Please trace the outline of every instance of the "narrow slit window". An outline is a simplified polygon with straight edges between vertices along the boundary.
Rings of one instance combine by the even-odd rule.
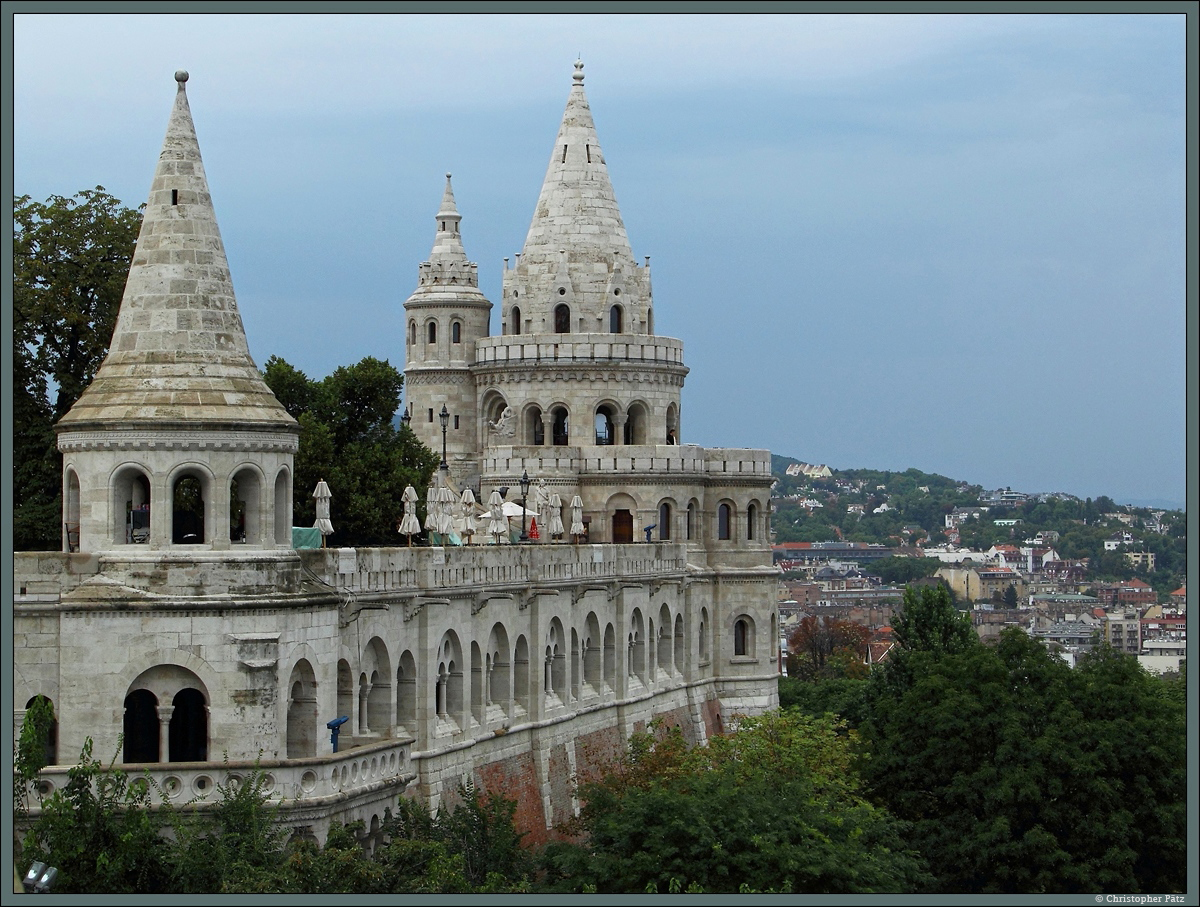
[[[434,412],[433,408],[428,408],[428,422],[431,423],[434,421]]]
[[[178,189],[171,189],[171,203],[173,206],[178,205]]]
[[[459,419],[460,419],[459,415],[454,415],[453,419],[454,421],[454,429],[457,430],[459,429]]]
[[[586,154],[588,163],[591,163],[590,154],[590,144],[585,145]]]
[[[562,157],[561,161],[565,163],[567,154],[567,149],[568,145],[564,144],[563,148]]]

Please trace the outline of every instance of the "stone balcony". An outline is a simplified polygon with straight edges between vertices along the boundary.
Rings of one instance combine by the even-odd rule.
[[[561,334],[540,334],[506,335],[483,338],[476,342],[476,366],[500,365],[541,366],[589,366],[625,363],[636,365],[655,364],[673,366],[684,370],[682,341],[674,338],[644,334],[579,333]]]

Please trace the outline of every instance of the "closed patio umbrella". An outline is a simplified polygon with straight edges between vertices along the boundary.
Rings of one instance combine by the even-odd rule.
[[[583,503],[580,495],[575,495],[572,500],[571,505],[571,520],[570,533],[578,542],[578,537],[584,533],[583,514]]]
[[[334,531],[330,519],[332,494],[326,482],[322,479],[318,483],[313,494],[315,502],[316,519],[314,523],[314,528],[318,529],[322,536],[322,547],[325,547],[325,538]]]
[[[419,500],[418,494],[412,485],[407,485],[402,495],[402,517],[398,529],[399,533],[408,536],[408,543],[410,547],[412,536],[420,533],[421,525],[416,515],[416,506]]]
[[[448,486],[440,482],[437,500],[437,527],[435,531],[439,532],[443,537],[443,544],[453,530],[453,516],[454,506],[457,499],[452,489]]]
[[[549,537],[553,538],[557,538],[562,536],[564,529],[562,518],[562,503],[561,498],[557,492],[552,492],[548,500],[549,518],[549,522],[546,530]]]
[[[475,516],[476,504],[472,490],[468,488],[463,491],[461,499],[461,514],[464,526],[462,535],[468,539],[475,534],[477,528]]]
[[[496,544],[499,544],[499,536],[507,534],[508,528],[507,520],[504,514],[504,502],[501,493],[497,490],[492,492],[489,498],[489,511],[488,533],[496,537]]]
[[[426,516],[423,525],[426,530],[432,531],[436,531],[437,521],[437,488],[435,484],[431,482],[427,488],[426,499]]]

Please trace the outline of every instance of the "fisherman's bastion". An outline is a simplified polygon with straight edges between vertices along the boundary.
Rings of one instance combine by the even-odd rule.
[[[258,765],[291,833],[323,841],[332,823],[359,820],[372,832],[399,795],[438,805],[467,781],[518,800],[517,823],[536,842],[579,810],[573,783],[622,751],[629,735],[659,717],[695,743],[777,703],[778,629],[769,541],[770,454],[765,450],[704,448],[689,443],[680,394],[687,374],[681,340],[657,334],[650,269],[632,254],[576,62],[568,99],[521,255],[504,264],[501,300],[486,300],[464,249],[460,212],[448,176],[429,258],[415,269],[414,289],[390,327],[405,358],[405,410],[411,430],[434,451],[446,448],[441,484],[485,502],[502,487],[511,501],[524,475],[562,504],[561,518],[578,532],[501,545],[482,528],[472,544],[381,548],[293,547],[293,465],[300,429],[268,388],[249,351],[189,109],[185,72],[176,73],[175,98],[108,355],[89,388],[56,427],[63,463],[62,551],[16,553],[14,560],[14,727],[37,696],[49,698],[55,711],[54,763],[41,774],[42,793],[61,787],[89,737],[96,756],[150,776],[176,803],[214,799],[218,786],[248,778]],[[181,481],[199,489],[204,519],[183,536],[171,508]],[[233,494],[246,516],[239,533],[227,531]]]

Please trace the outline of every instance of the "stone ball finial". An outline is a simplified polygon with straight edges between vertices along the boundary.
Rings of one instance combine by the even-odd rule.
[[[573,79],[575,82],[582,83],[584,79],[582,59],[577,59],[574,65],[575,71],[573,75]]]
[[[174,76],[175,79],[181,86],[189,80],[189,73],[184,70],[177,70]]]
[[[452,175],[450,172],[446,172],[445,176],[448,181],[450,180]]]

